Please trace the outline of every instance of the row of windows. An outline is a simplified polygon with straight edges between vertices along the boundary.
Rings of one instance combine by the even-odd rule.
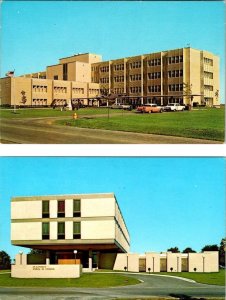
[[[109,77],[104,77],[106,78],[100,78],[100,83],[109,83]]]
[[[124,82],[124,76],[115,76],[114,79],[115,82]]]
[[[109,72],[109,66],[103,66],[105,67],[100,67],[100,72]]]
[[[213,79],[213,73],[211,72],[204,71],[204,77],[206,78]]]
[[[141,74],[133,74],[135,75],[130,75],[130,81],[134,81],[141,80]]]
[[[59,87],[55,86],[54,88],[54,92],[68,93],[67,92],[67,88],[65,87]]]
[[[148,60],[148,66],[156,66],[161,65],[161,58],[158,58],[154,59]]]
[[[124,93],[124,88],[114,88],[114,93],[116,94],[120,94]]]
[[[117,64],[119,65],[115,65],[114,68],[115,71],[120,70],[124,70],[124,64]]]
[[[161,86],[160,85],[157,85],[153,86],[148,86],[148,92],[161,92]]]
[[[169,78],[174,77],[183,77],[183,70],[182,69],[180,70],[174,70],[168,71],[168,76]]]
[[[209,91],[213,91],[213,86],[211,85],[204,85],[204,90]]]
[[[63,104],[67,103],[67,100],[65,99],[55,99],[54,97],[54,102],[59,104]]]
[[[47,86],[33,85],[32,87],[34,92],[47,92]]]
[[[84,94],[84,88],[72,88],[72,91],[77,94]]]
[[[208,65],[213,66],[213,60],[208,58],[205,58],[204,56],[204,63]]]
[[[168,90],[171,91],[183,91],[183,84],[171,84],[168,86]]]
[[[38,103],[47,103],[47,99],[43,99],[35,98],[32,100],[35,104]]]
[[[151,80],[149,79],[154,79],[161,78],[161,72],[155,72],[151,73],[148,73],[148,79]]]
[[[98,66],[94,66],[92,67],[91,68],[92,71],[97,71],[98,70]]]
[[[73,217],[80,217],[81,215],[81,200],[79,199],[74,199],[73,202]],[[57,217],[65,217],[65,200],[58,200],[57,203]],[[45,218],[49,218],[50,214],[49,211],[49,200],[46,200],[42,201],[42,217]]]
[[[141,91],[141,87],[139,86],[137,87],[130,87],[130,93],[140,93]]]
[[[43,222],[42,225],[42,239],[45,240],[50,239],[50,223],[48,222]],[[73,222],[73,239],[81,239],[81,223],[79,222]],[[65,239],[65,222],[58,222],[57,225],[57,238],[60,239]]]
[[[130,63],[130,69],[139,68],[141,67],[141,61],[138,61]]]
[[[89,89],[89,93],[94,94],[98,94],[99,93],[99,89]]]
[[[171,64],[183,62],[183,57],[181,54],[180,56],[176,56],[168,57],[168,64]]]

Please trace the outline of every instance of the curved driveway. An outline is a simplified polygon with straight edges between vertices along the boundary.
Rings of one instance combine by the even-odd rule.
[[[1,142],[4,143],[39,144],[218,144],[222,142],[208,140],[179,137],[149,134],[138,133],[117,131],[94,129],[78,128],[74,127],[57,125],[53,124],[55,120],[60,118],[35,118],[13,119],[1,118]],[[66,117],[62,118],[66,120]]]
[[[186,281],[172,277],[153,275],[131,274],[125,274],[128,276],[132,276],[142,281],[140,284],[130,286],[106,288],[28,288],[0,288],[0,300],[17,299],[21,300],[34,299],[40,300],[47,299],[65,300],[82,299],[88,300],[101,299],[115,299],[120,298],[135,299],[156,296],[168,298],[183,299],[192,299],[192,297],[213,297],[224,298],[224,287],[222,286],[208,285],[191,282]]]

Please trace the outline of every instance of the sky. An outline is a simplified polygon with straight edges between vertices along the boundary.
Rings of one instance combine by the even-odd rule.
[[[224,90],[225,75],[224,68],[225,64],[224,33],[224,1],[91,1],[2,1],[2,38],[1,54],[2,52],[1,78],[8,70],[15,70],[15,76],[23,74],[45,70],[45,66],[59,63],[57,59],[79,53],[89,52],[100,54],[106,60],[184,47],[189,45],[194,48],[207,50],[220,56],[221,96],[221,102],[224,103],[225,88]]]
[[[20,250],[25,250],[20,247],[10,246],[10,197],[22,196],[92,193],[115,193],[130,234],[131,244],[130,252],[141,253],[152,251],[165,251],[169,248],[177,246],[182,252],[188,246],[199,252],[206,244],[219,244],[224,235],[225,167],[224,158],[151,158],[89,157],[1,157],[0,184],[0,251],[3,250],[10,254],[11,258]]]

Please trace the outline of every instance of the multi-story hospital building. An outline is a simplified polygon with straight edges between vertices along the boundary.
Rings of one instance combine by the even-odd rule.
[[[12,277],[57,277],[79,277],[81,273],[94,270],[98,268],[138,272],[179,272],[183,271],[192,272],[218,272],[218,252],[190,253],[173,253],[169,252],[161,253],[148,252],[142,255],[130,253],[130,238],[128,230],[114,193],[105,194],[85,194],[21,197],[16,197],[11,199],[11,241],[13,245],[40,250],[43,252],[36,254],[24,254],[21,250],[16,257],[15,265],[12,266]]]
[[[58,64],[46,67],[45,71],[28,74],[12,78],[0,78],[1,104],[11,106],[16,105],[35,106],[49,106],[54,104],[58,106],[79,101],[85,105],[101,105],[103,101],[101,96],[111,94],[123,96],[123,101],[127,101],[127,103],[141,103],[154,102],[164,106],[170,102],[178,102],[186,104],[201,104],[211,106],[220,104],[219,81],[219,57],[207,51],[187,47],[185,48],[176,49],[106,61],[102,61],[102,57],[100,55],[88,53],[82,54],[78,54],[60,59]]]

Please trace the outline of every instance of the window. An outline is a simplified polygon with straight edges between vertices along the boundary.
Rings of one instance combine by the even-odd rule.
[[[65,200],[58,200],[58,217],[65,217]]]
[[[68,78],[68,65],[67,64],[63,64],[63,80],[67,80]]]
[[[54,75],[54,80],[58,80],[58,75]]]
[[[63,222],[59,222],[58,225],[58,239],[65,239],[65,223]]]
[[[42,201],[42,217],[45,218],[49,218],[49,201]]]
[[[73,216],[76,217],[80,217],[81,215],[81,200],[79,199],[74,199],[73,202]]]
[[[74,222],[73,225],[73,239],[81,239],[81,223],[79,222]]]
[[[42,223],[42,239],[44,240],[49,239],[49,223]]]

